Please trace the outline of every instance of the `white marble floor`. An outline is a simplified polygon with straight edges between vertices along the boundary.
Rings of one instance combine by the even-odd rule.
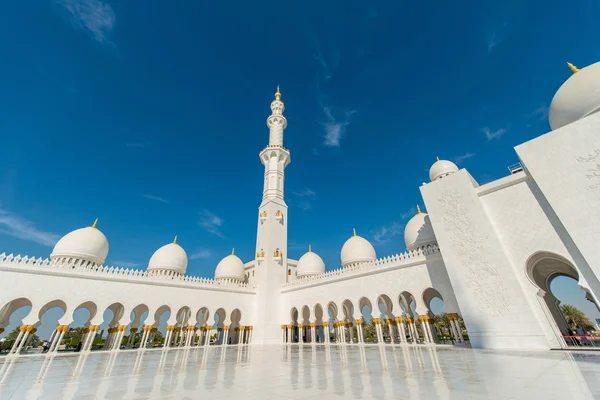
[[[356,346],[293,345],[289,346],[236,346],[164,351],[160,350],[61,355],[51,358],[39,356],[0,359],[0,399],[200,399],[313,399],[326,400],[334,398],[373,399],[522,399],[567,400],[600,399],[600,353],[542,352],[498,352],[446,347]]]

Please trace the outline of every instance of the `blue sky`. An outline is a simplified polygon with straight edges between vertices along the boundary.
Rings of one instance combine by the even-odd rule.
[[[290,208],[289,257],[298,258],[310,243],[330,268],[339,266],[339,250],[354,228],[374,243],[379,256],[404,251],[403,226],[420,202],[419,188],[436,156],[456,161],[482,183],[507,175],[507,166],[518,161],[512,147],[548,131],[547,110],[553,94],[569,75],[566,60],[583,67],[599,60],[598,3],[590,0],[567,4],[557,1],[474,1],[463,3],[368,2],[360,1],[251,2],[42,0],[4,4],[0,19],[2,62],[0,66],[0,129],[3,145],[0,166],[0,251],[46,257],[59,236],[99,219],[99,227],[110,240],[109,264],[144,267],[154,250],[177,236],[190,257],[189,274],[211,276],[218,261],[235,247],[240,258],[250,260],[254,253],[257,209],[261,197],[263,168],[257,156],[269,139],[265,122],[276,85],[281,84],[288,122],[284,144],[291,150],[292,162],[286,172],[286,199]]]

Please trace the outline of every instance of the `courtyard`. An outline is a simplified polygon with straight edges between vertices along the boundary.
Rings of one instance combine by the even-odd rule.
[[[446,346],[310,345],[236,346],[218,346],[184,349],[59,354],[52,356],[1,357],[0,362],[0,399],[199,399],[324,399],[339,398],[368,399],[546,399],[600,399],[600,355],[594,352],[540,351],[517,352],[482,350]]]

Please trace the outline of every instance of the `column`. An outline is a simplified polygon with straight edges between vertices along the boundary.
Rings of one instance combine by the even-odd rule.
[[[399,338],[399,343],[404,343],[406,342],[406,338],[404,326],[403,319],[402,317],[396,317],[395,320]]]
[[[329,322],[323,322],[323,326],[324,342],[326,343],[330,343],[331,341],[330,333],[329,328]]]
[[[417,339],[415,336],[414,326],[414,322],[413,318],[409,317],[407,317],[407,324],[409,337],[414,345],[415,344],[417,343]]]
[[[228,345],[229,334],[230,330],[230,326],[224,326],[224,334],[223,345]]]
[[[354,322],[356,322],[357,335],[358,339],[358,343],[364,343],[364,336],[363,325],[363,321],[362,319],[358,319]]]
[[[286,341],[286,325],[281,325],[282,333],[282,343],[285,343]]]
[[[298,342],[299,344],[303,344],[304,342],[304,337],[303,339],[304,333],[303,324],[298,324],[298,328],[299,332],[298,335]]]
[[[395,342],[394,336],[393,322],[390,318],[386,319],[386,324],[387,324],[390,337],[390,344],[394,344]]]
[[[56,340],[55,346],[53,350],[51,351],[56,354],[61,343],[65,333],[68,330],[69,326],[67,325],[62,325],[60,335],[58,335],[58,340]]]
[[[175,326],[169,325],[171,326],[167,326],[167,332],[165,336],[163,348],[169,348],[174,327]]]
[[[429,320],[428,318],[428,326],[430,335],[432,339],[432,343],[439,343],[437,332],[437,330],[435,326],[435,322],[434,319],[430,318]]]
[[[318,343],[317,342],[316,331],[316,324],[317,323],[314,322],[310,323],[311,338],[311,342],[314,344]]]
[[[251,343],[253,334],[253,326],[249,326],[248,328],[249,330],[248,343]]]
[[[155,337],[158,330],[156,327],[151,327],[151,329],[149,329],[149,334],[148,334],[145,347],[147,348],[148,346],[151,348],[153,348]]]
[[[352,345],[354,338],[354,326],[350,321],[347,326],[348,326],[349,340],[349,341]]]
[[[376,332],[377,336],[378,344],[382,344],[384,343],[383,339],[383,335],[381,325],[381,319],[379,318],[373,318],[373,322],[374,322],[376,328]]]
[[[26,333],[27,327],[29,326],[25,325],[21,325],[19,329],[19,333],[9,352],[9,355],[14,354],[16,354],[18,348],[21,341],[21,340]]]
[[[213,329],[212,325],[210,326],[208,326],[204,329],[206,329],[206,336],[204,344],[204,346],[208,346],[210,345],[210,341],[212,334],[212,329]]]

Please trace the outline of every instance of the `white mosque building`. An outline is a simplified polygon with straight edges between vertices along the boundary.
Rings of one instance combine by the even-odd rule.
[[[11,314],[21,307],[30,307],[30,311],[22,320],[19,336],[10,353],[19,356],[47,310],[60,306],[64,311],[52,336],[49,354],[55,354],[78,309],[90,310],[81,351],[89,351],[101,323],[108,322],[110,327],[105,350],[121,350],[123,336],[142,333],[139,349],[150,348],[162,314],[169,312],[164,348],[234,344],[313,343],[360,344],[365,342],[363,308],[371,308],[379,345],[411,343],[435,346],[439,338],[431,323],[430,300],[441,298],[457,345],[463,344],[466,333],[473,348],[512,349],[554,349],[567,347],[567,325],[550,290],[550,280],[559,275],[574,277],[590,302],[600,303],[600,111],[600,62],[579,70],[570,64],[573,74],[558,90],[548,112],[552,131],[515,148],[521,163],[507,176],[480,186],[466,169],[460,169],[450,161],[438,160],[430,167],[430,181],[419,187],[427,214],[419,209],[405,227],[406,252],[378,257],[373,246],[355,232],[341,247],[341,267],[327,271],[323,260],[311,249],[298,260],[287,258],[288,208],[284,199],[284,178],[291,152],[284,147],[284,131],[287,125],[279,88],[271,105],[269,144],[259,154],[265,168],[263,198],[257,212],[256,259],[243,261],[232,252],[217,264],[214,279],[186,276],[187,254],[175,240],[157,250],[150,259],[146,271],[104,266],[109,249],[108,240],[95,224],[66,234],[55,246],[48,259],[0,254],[0,332],[8,325]],[[106,309],[113,311],[111,321],[102,321]],[[465,323],[466,331],[459,324],[459,315]],[[216,343],[208,339],[217,333]]]

